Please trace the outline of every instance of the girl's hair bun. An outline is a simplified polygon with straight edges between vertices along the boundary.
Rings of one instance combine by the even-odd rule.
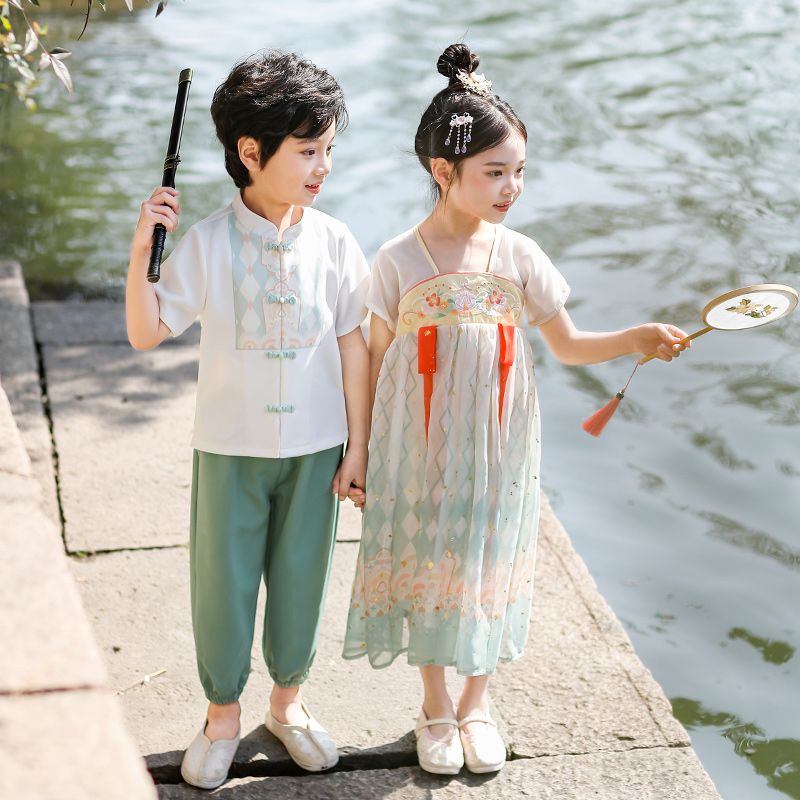
[[[475,71],[479,65],[480,59],[478,55],[473,53],[467,45],[459,43],[449,45],[440,56],[437,62],[437,69],[439,73],[448,78],[451,85],[457,81],[457,74],[460,70],[469,74]]]

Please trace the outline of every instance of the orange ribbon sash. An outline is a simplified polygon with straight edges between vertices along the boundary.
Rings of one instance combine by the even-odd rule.
[[[433,377],[436,371],[437,326],[420,326],[418,333],[418,373],[423,375],[424,381],[423,389],[426,441],[428,441],[428,436],[430,417],[430,406],[433,389]],[[499,365],[500,371],[498,420],[501,425],[507,379],[515,357],[516,326],[499,323],[498,327],[499,345]]]

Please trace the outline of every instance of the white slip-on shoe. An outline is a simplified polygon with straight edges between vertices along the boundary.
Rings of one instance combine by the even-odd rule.
[[[240,742],[240,733],[232,739],[221,739],[212,742],[205,734],[206,723],[186,750],[181,763],[181,774],[185,782],[196,787],[206,789],[213,789],[219,787],[227,778],[228,772]]]
[[[417,741],[416,746],[419,763],[422,769],[430,773],[448,775],[457,775],[464,763],[464,754],[459,736],[455,734],[458,729],[458,722],[453,717],[428,719],[425,712],[421,709],[415,729],[415,733]],[[452,725],[454,729],[451,736],[446,740],[438,739],[432,736],[428,728],[438,724],[445,724]]]
[[[305,726],[284,724],[275,719],[270,710],[267,710],[264,723],[267,730],[280,740],[295,763],[306,771],[317,772],[332,768],[338,761],[339,755],[335,745],[327,732],[311,715],[304,703],[300,704],[307,718]]]
[[[497,729],[496,724],[488,715],[477,713],[468,716],[458,722],[460,739],[463,747],[464,758],[468,771],[479,774],[499,771],[504,766],[506,759],[506,747]],[[470,723],[482,723],[476,732],[468,732],[463,728]]]

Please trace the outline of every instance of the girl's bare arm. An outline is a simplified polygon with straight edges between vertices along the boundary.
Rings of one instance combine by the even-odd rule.
[[[692,343],[681,343],[687,334],[676,326],[660,323],[648,323],[613,332],[591,332],[578,330],[565,309],[561,309],[558,315],[539,327],[543,338],[557,359],[563,363],[573,365],[581,365],[599,363],[628,354],[639,353],[647,355],[655,352],[661,360],[670,361]]]
[[[368,347],[369,351],[369,409],[371,418],[375,397],[378,378],[385,354],[395,337],[385,320],[373,313],[371,316]]]

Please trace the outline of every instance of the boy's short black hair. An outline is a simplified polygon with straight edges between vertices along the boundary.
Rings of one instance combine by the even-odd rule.
[[[261,169],[287,136],[294,135],[303,138],[317,138],[334,122],[339,131],[347,125],[347,113],[341,88],[336,80],[326,71],[295,54],[276,50],[258,52],[235,65],[226,79],[216,90],[211,105],[211,112],[217,135],[225,150],[225,166],[237,187],[242,188],[251,183],[250,176],[239,156],[237,142],[242,137],[253,137],[259,142]]]

